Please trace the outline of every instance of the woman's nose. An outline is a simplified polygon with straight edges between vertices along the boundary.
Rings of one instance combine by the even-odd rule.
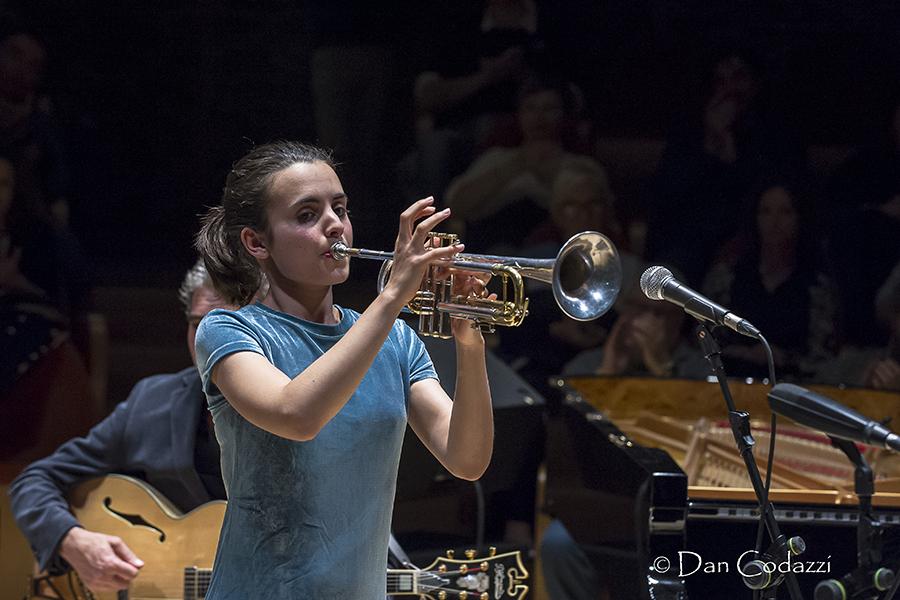
[[[329,209],[326,214],[325,231],[326,237],[333,238],[339,238],[343,236],[344,229],[344,225],[340,218],[336,215],[334,211]]]

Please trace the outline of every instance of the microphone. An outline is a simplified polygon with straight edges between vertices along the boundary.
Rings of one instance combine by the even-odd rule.
[[[825,396],[793,384],[783,383],[774,386],[768,393],[768,401],[772,411],[787,417],[801,424],[835,437],[885,448],[891,450],[900,451],[900,437],[879,422],[871,419]]]
[[[760,337],[760,331],[749,322],[739,317],[723,307],[677,281],[669,270],[661,266],[652,266],[645,270],[640,279],[640,287],[647,297],[654,300],[666,300],[680,306],[689,314],[699,319],[711,322],[717,325],[728,327],[738,333],[756,339]]]

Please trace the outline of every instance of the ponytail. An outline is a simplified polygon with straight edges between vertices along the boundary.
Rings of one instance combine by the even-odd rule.
[[[211,207],[201,219],[201,228],[195,239],[195,247],[202,257],[207,270],[215,288],[227,303],[243,306],[250,303],[262,284],[262,274],[256,262],[245,250],[240,240],[240,230],[228,229],[226,222],[226,212],[224,206]]]

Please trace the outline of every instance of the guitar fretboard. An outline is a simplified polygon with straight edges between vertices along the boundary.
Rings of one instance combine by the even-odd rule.
[[[184,573],[184,600],[200,600],[204,599],[209,587],[211,578],[212,570],[207,568],[186,567]]]
[[[423,570],[389,569],[387,573],[387,595],[418,595],[440,589],[447,585],[449,581],[439,573]]]
[[[387,595],[412,593],[415,589],[415,577],[413,572],[393,571],[388,571],[387,576]]]

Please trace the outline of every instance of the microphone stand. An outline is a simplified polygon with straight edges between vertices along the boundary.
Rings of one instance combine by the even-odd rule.
[[[852,592],[851,597],[855,597],[864,590],[873,588],[877,591],[874,595],[870,594],[868,598],[877,598],[878,593],[887,589],[887,581],[894,579],[893,570],[878,567],[883,558],[882,551],[882,525],[872,514],[872,496],[875,490],[873,472],[865,459],[861,454],[855,443],[829,435],[832,445],[841,450],[855,466],[855,485],[854,490],[859,502],[857,533],[857,568],[842,579],[851,587]],[[887,600],[894,594],[893,590],[885,599]],[[827,582],[822,582],[817,587],[827,585]],[[881,587],[876,586],[875,582],[880,582]]]
[[[772,544],[767,552],[772,558],[778,561],[786,560],[790,551],[788,540],[781,532],[776,520],[772,503],[767,501],[765,488],[757,465],[751,451],[755,443],[750,430],[749,413],[737,410],[728,386],[721,355],[721,350],[716,340],[704,323],[700,321],[697,334],[702,349],[718,380],[729,412],[729,421],[737,446],[746,466],[751,483],[756,495]],[[790,597],[794,600],[803,600],[795,572],[789,571],[785,576]],[[774,586],[764,591],[765,597],[774,598]],[[801,540],[798,545],[803,545]]]

